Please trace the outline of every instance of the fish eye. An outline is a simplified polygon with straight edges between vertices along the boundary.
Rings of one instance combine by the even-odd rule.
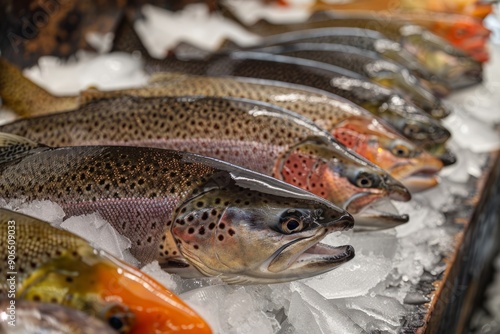
[[[305,225],[303,218],[303,213],[298,210],[292,209],[284,213],[280,219],[280,230],[284,233],[289,234],[302,231],[304,229]]]
[[[109,326],[115,330],[119,333],[129,333],[133,326],[135,319],[135,315],[129,311],[127,307],[118,304],[114,304],[109,306],[105,312],[104,316]]]
[[[419,133],[419,126],[415,124],[406,124],[403,130],[404,135],[408,137],[412,137]]]
[[[296,219],[292,218],[287,221],[282,223],[282,230],[287,233],[291,233],[299,231],[302,229],[303,223]]]
[[[356,186],[362,188],[377,188],[380,182],[379,178],[377,176],[367,172],[361,172],[359,173],[358,173],[355,179],[350,181]]]
[[[403,144],[400,143],[395,145],[391,148],[391,152],[394,156],[402,158],[408,158],[410,155],[410,148]]]

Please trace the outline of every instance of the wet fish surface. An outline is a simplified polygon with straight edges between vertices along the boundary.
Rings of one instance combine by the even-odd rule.
[[[164,270],[189,277],[217,276],[229,283],[272,283],[312,276],[331,270],[355,256],[352,246],[329,247],[318,242],[328,233],[353,228],[353,218],[347,212],[312,194],[272,178],[216,160],[191,154],[152,148],[110,146],[51,148],[39,145],[18,136],[2,134],[2,157],[4,163],[0,165],[0,197],[27,201],[48,200],[61,205],[67,217],[97,212],[121,234],[131,240],[131,252],[143,265],[157,259]]]
[[[39,303],[54,303],[73,308],[100,319],[119,333],[149,333],[157,330],[163,333],[178,333],[178,329],[183,329],[182,333],[211,333],[209,326],[197,314],[170,291],[138,270],[102,251],[92,248],[87,241],[69,232],[55,228],[48,223],[35,218],[5,209],[0,209],[0,235],[7,244],[0,249],[0,257],[7,259],[0,264],[0,299],[9,299],[9,304],[23,308],[23,300]],[[82,322],[82,315],[70,313],[63,317],[60,312],[53,315],[56,321],[60,321],[61,329],[73,322]],[[27,322],[35,324],[33,307],[28,306],[25,313],[19,314],[28,317]],[[40,312],[57,311],[58,306],[43,305],[35,308]],[[97,321],[88,320],[89,326],[99,327]],[[27,325],[20,318],[16,320],[19,326]],[[38,325],[42,326],[47,318],[38,321]],[[13,180],[19,183],[22,188],[23,180]]]
[[[285,181],[318,195],[351,212],[355,213],[375,200],[388,196],[397,200],[409,200],[410,195],[404,186],[379,167],[351,152],[335,141],[331,135],[303,117],[267,104],[241,99],[210,97],[137,97],[124,95],[90,102],[76,111],[17,121],[0,127],[2,131],[20,135],[50,146],[109,145],[147,146],[187,151],[223,160]]]

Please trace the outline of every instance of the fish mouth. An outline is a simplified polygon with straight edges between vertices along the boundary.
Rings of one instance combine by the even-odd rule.
[[[440,178],[437,174],[440,169],[432,167],[426,166],[415,171],[402,179],[402,183],[413,193],[420,192],[426,190],[435,186],[439,183]]]
[[[299,239],[284,246],[274,254],[270,263],[267,269],[271,272],[283,276],[288,276],[287,280],[309,277],[320,274],[333,269],[350,260],[356,255],[353,247],[349,245],[337,246],[331,246],[319,242],[315,242],[311,245],[307,240]],[[295,255],[290,261],[284,269],[282,266],[282,256],[288,253],[300,243],[305,241],[309,245],[303,248],[301,252]]]
[[[478,67],[465,70],[461,75],[456,77],[449,81],[449,87],[453,90],[463,89],[482,82],[483,80],[483,74],[482,67],[478,66]]]
[[[354,229],[355,232],[371,231],[382,230],[396,227],[409,221],[409,214],[400,214],[388,198],[382,198],[365,207],[358,213],[353,215],[356,222]]]
[[[334,247],[319,242],[330,232],[347,230],[352,228],[354,224],[354,220],[351,215],[347,214],[343,218],[316,231],[313,235],[301,237],[294,239],[282,246],[272,254],[264,264],[262,269],[272,276],[271,282],[287,281],[314,276],[331,270],[348,261],[353,258],[355,253],[353,247],[349,245]]]

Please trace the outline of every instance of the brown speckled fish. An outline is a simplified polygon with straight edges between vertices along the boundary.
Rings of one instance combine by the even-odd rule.
[[[154,148],[110,146],[51,148],[40,146],[24,138],[2,133],[0,176],[0,198],[25,200],[49,200],[61,205],[67,217],[97,212],[121,234],[131,240],[131,252],[143,265],[157,259],[163,269],[188,277],[217,276],[229,283],[273,283],[313,276],[333,269],[355,256],[352,246],[331,247],[318,242],[328,233],[353,228],[353,218],[347,212],[320,198],[300,189],[272,178],[216,160],[191,154]]]
[[[4,246],[0,248],[0,256],[2,260],[0,267],[0,299],[8,299],[10,304],[22,308],[21,300],[49,303],[56,303],[80,310],[105,322],[119,333],[151,333],[158,331],[165,333],[211,333],[210,326],[176,296],[157,282],[138,270],[102,251],[95,250],[83,239],[69,232],[60,230],[41,220],[5,209],[0,209],[0,236],[4,242]],[[21,318],[15,319],[19,327],[27,324],[23,323],[22,314],[18,314]],[[49,308],[43,305],[42,310]],[[51,310],[56,311],[55,305]],[[16,311],[21,313],[22,309]]]
[[[230,98],[208,97],[153,97],[149,98],[121,95],[116,97],[93,100],[74,111],[18,121],[0,127],[0,131],[16,134],[50,146],[107,145],[128,145],[158,147],[186,151],[219,159],[275,177],[314,193],[355,214],[377,199],[388,196],[397,200],[410,200],[410,194],[402,185],[383,170],[339,145],[330,135],[305,118],[274,106],[254,101]]]

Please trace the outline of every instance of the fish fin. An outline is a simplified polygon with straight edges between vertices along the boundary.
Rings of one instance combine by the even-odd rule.
[[[28,117],[76,108],[78,99],[77,97],[58,97],[51,94],[24,76],[21,70],[9,62],[4,58],[0,58],[0,92],[0,96],[4,105],[23,117]]]
[[[25,156],[35,153],[34,150],[38,148],[46,148],[47,146],[35,142],[27,138],[19,136],[12,134],[0,132],[0,164],[8,162],[19,159]]]
[[[150,56],[146,48],[142,42],[133,25],[133,22],[124,14],[120,20],[115,30],[114,38],[112,47],[111,52],[117,51],[130,53],[139,52],[145,58]]]

